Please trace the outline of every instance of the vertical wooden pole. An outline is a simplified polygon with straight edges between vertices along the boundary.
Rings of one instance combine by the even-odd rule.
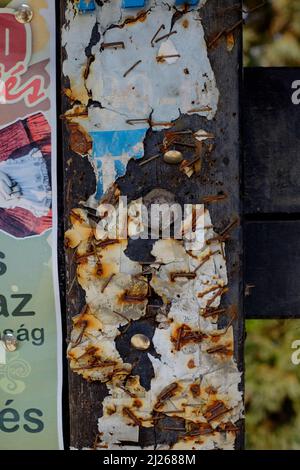
[[[240,226],[240,96],[241,64],[241,2],[220,0],[208,0],[200,15],[204,29],[209,61],[215,76],[219,94],[219,101],[214,118],[209,120],[193,111],[200,104],[190,105],[192,112],[183,114],[176,120],[176,130],[193,130],[204,129],[214,135],[213,146],[206,146],[208,150],[203,157],[201,173],[189,178],[174,165],[168,165],[160,158],[142,166],[132,160],[128,163],[125,175],[117,181],[122,194],[133,200],[145,195],[155,188],[162,188],[174,194],[179,204],[205,202],[210,213],[215,232],[226,240],[226,257],[228,277],[228,291],[222,296],[221,307],[227,313],[219,318],[219,328],[226,327],[230,320],[234,328],[234,355],[241,372],[243,371],[243,335],[241,257],[242,250]],[[86,89],[78,90],[71,76],[77,66],[78,74],[88,77],[89,68],[95,59],[95,50],[105,41],[97,23],[88,31],[91,24],[86,17],[82,22],[82,37],[87,38],[81,63],[87,64],[85,69],[71,57],[72,41],[77,41],[72,32],[72,24],[79,13],[69,1],[63,1],[62,5],[63,51],[63,112],[88,114],[84,125],[80,127],[75,119],[68,118],[65,113],[63,120],[65,184],[64,207],[65,229],[70,228],[69,216],[73,208],[77,207],[94,193],[96,188],[95,171],[87,155],[92,153],[93,138],[84,129],[94,110],[103,106],[90,90],[85,97]],[[97,421],[101,415],[103,400],[108,394],[106,385],[99,382],[88,382],[70,371],[69,384],[71,446],[76,448],[91,447],[98,435]],[[66,280],[67,318],[70,336],[72,327],[72,317],[80,312],[85,305],[84,292],[77,282],[74,250],[66,249]],[[145,149],[144,160],[156,154],[165,139],[165,129],[152,129],[147,132],[144,142]],[[149,260],[149,243],[130,242],[127,253],[130,258],[138,261]],[[141,431],[139,445],[153,447],[157,443],[157,433],[146,428]],[[119,346],[122,356],[129,362],[134,360],[130,347],[130,334]],[[149,336],[153,335],[157,325],[150,319],[140,319],[141,331]],[[143,383],[150,382],[152,370],[147,361],[143,359],[138,373],[143,377]],[[241,448],[243,444],[243,426],[241,420],[236,423],[238,428],[235,448]],[[174,444],[178,436],[170,431],[165,431],[163,444]],[[195,37],[193,41],[185,45],[186,55],[197,46],[199,38]],[[219,195],[216,202],[211,202],[207,196]],[[108,12],[102,12],[102,21],[108,20]],[[132,109],[132,119],[140,115]],[[147,21],[141,17],[140,21],[147,27]],[[136,60],[132,56],[128,69]],[[181,149],[185,156],[188,147]],[[192,60],[192,67],[196,60],[195,56]],[[143,62],[147,57],[139,57]],[[189,69],[182,72],[188,75]],[[124,71],[120,63],[120,70]]]

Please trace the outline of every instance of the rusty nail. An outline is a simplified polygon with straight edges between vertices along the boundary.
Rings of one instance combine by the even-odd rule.
[[[181,347],[181,340],[183,331],[183,327],[180,327],[178,331],[178,335],[176,343],[176,351],[180,351]]]
[[[193,165],[199,161],[200,159],[201,161],[201,156],[200,156],[196,157],[196,158],[192,160],[187,162],[188,163],[181,162],[185,164],[181,166],[185,167],[189,167]]]
[[[187,111],[188,115],[190,113],[205,112],[210,111],[213,109],[209,106],[202,106],[204,107],[194,108],[193,108]]]
[[[143,60],[139,60],[131,66],[123,75],[123,78],[126,78],[127,75],[139,65],[142,61]]]
[[[191,144],[177,141],[173,141],[172,143],[173,145],[177,145],[181,146],[195,149],[196,147],[196,145],[195,144]]]
[[[71,283],[67,292],[67,293],[69,296],[72,291],[76,281],[77,279],[75,274],[71,282]]]
[[[160,157],[160,154],[157,154],[140,163],[139,166],[142,166]]]
[[[160,37],[155,40],[155,43],[157,43],[161,41],[162,40],[166,39],[175,34],[177,34],[177,31],[172,31],[174,32],[171,32]]]
[[[164,389],[163,390],[158,396],[157,398],[157,402],[156,406],[160,406],[163,402],[172,397],[173,393],[178,389],[178,384],[176,383],[172,383]]]
[[[86,322],[85,320],[82,324],[82,328],[80,334],[79,333],[78,337],[74,343],[72,343],[72,347],[77,347],[82,341],[83,336],[88,324],[87,320]]]
[[[157,56],[156,58],[157,62],[161,62],[165,60],[165,59],[172,58],[179,58],[182,56],[179,54],[170,54],[172,55],[167,55]]]
[[[171,127],[175,125],[175,123],[169,122],[157,122],[151,121],[150,123],[151,127],[162,127],[166,126]]]
[[[230,238],[229,235],[218,235],[216,236],[211,238],[207,240],[206,239],[206,244],[209,245],[210,245],[216,242],[224,243],[226,241]]]
[[[226,31],[226,29],[224,29],[222,30],[214,36],[214,37],[210,42],[207,47],[208,47],[209,50],[221,37]]]
[[[203,311],[202,315],[204,318],[208,318],[212,316],[224,314],[226,311],[226,309],[224,308],[215,309],[213,308],[207,308]]]
[[[86,259],[96,254],[96,251],[94,250],[89,252],[88,252],[83,255],[79,256],[76,257],[76,263],[79,264],[80,264],[81,261]]]
[[[97,434],[94,441],[93,446],[93,450],[97,450],[98,446],[99,443],[100,445],[101,441],[101,436],[98,434]]]
[[[59,119],[65,120],[74,118],[84,116],[88,116],[88,111],[84,111],[80,112],[76,112],[71,114],[63,114],[59,116],[61,118]]]
[[[135,125],[134,124],[142,122],[146,122],[149,123],[149,118],[136,118],[134,119],[130,119],[126,120],[126,124],[127,123],[131,125]]]
[[[226,234],[239,223],[239,219],[237,218],[235,218],[232,222],[228,224],[229,225],[225,227],[225,229],[219,234],[222,236]]]
[[[125,387],[121,385],[118,385],[118,387],[126,393],[132,398],[137,398],[137,396],[131,392]]]
[[[168,427],[162,427],[160,428],[166,431],[173,431],[182,432],[186,432],[186,429],[184,428]]]
[[[98,368],[112,367],[116,365],[116,362],[112,361],[108,361],[104,362],[99,361],[97,363],[80,367],[74,368],[71,370],[88,370]]]
[[[225,34],[228,34],[232,32],[240,25],[244,23],[244,20],[242,19],[238,21],[233,25],[233,26],[225,30]]]
[[[209,290],[198,294],[198,297],[201,298],[214,291],[219,290],[220,290],[220,286],[218,285],[214,285],[216,286],[212,286]]]
[[[204,417],[206,418],[208,422],[212,421],[227,413],[232,410],[226,408],[226,407],[223,402],[220,401],[216,403],[215,404],[208,407],[206,412],[204,413]]]
[[[220,254],[220,251],[218,250],[213,252],[212,252],[205,256],[200,264],[195,268],[194,273],[198,273],[197,272],[210,258],[216,254]]]
[[[113,313],[120,316],[122,318],[128,322],[128,321],[132,321],[130,320],[124,315],[119,312],[113,310]]]
[[[214,295],[212,298],[208,300],[207,305],[209,308],[211,305],[218,297],[223,295],[224,293],[228,292],[229,289],[227,288],[220,288]]]
[[[220,201],[224,200],[228,198],[228,195],[224,193],[223,194],[213,195],[211,195],[203,197],[202,201],[204,204],[207,203],[211,203]]]
[[[247,297],[251,295],[251,290],[255,288],[256,286],[253,284],[246,284],[245,289],[245,294],[244,292],[245,297]]]
[[[123,411],[137,426],[142,426],[142,421],[137,417],[135,415],[129,408],[125,407],[124,406]]]
[[[146,300],[148,296],[149,295],[140,295],[134,296],[126,294],[124,296],[124,300],[128,302],[142,302]]]
[[[103,50],[107,48],[120,48],[125,49],[125,45],[123,41],[118,41],[120,42],[114,42],[104,43],[104,41],[101,45],[100,50]]]
[[[84,80],[87,80],[89,74],[90,68],[91,63],[95,60],[95,57],[92,55],[88,57],[86,67],[84,73]]]
[[[156,38],[160,32],[161,30],[165,29],[165,25],[163,23],[159,28],[154,35],[151,40],[151,46],[154,47],[154,44],[153,43]]]
[[[161,266],[163,263],[152,261],[139,261],[139,264],[144,265],[157,265]]]
[[[171,273],[170,276],[171,281],[175,281],[177,279],[175,278],[180,278],[195,279],[196,277],[196,273],[194,272],[185,273],[179,272],[174,272],[176,273]]]
[[[113,273],[107,280],[102,287],[101,292],[102,294],[108,286],[109,284],[112,280],[115,275],[115,273]]]
[[[208,349],[207,351],[206,349],[206,353],[210,354],[219,353],[228,353],[230,352],[228,348],[227,347],[223,345],[219,345]]]
[[[103,248],[110,245],[111,245],[119,242],[118,241],[117,239],[109,239],[102,241],[99,243],[97,243],[97,247],[99,248]]]

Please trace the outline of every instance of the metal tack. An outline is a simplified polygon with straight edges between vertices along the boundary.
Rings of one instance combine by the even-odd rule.
[[[15,336],[12,333],[8,333],[2,336],[2,340],[5,346],[5,348],[8,352],[12,352],[16,351],[18,344],[18,342]]]
[[[15,17],[18,22],[22,24],[26,24],[31,22],[34,16],[32,8],[28,5],[24,3],[23,3],[16,9],[15,13]]]
[[[139,350],[144,351],[149,349],[151,343],[149,338],[146,336],[142,334],[137,334],[131,337],[131,344],[135,349]]]

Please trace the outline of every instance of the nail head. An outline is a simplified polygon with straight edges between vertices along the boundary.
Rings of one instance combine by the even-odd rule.
[[[138,350],[144,351],[149,349],[151,343],[149,338],[146,336],[142,334],[135,334],[131,339],[131,343],[134,348]]]
[[[29,5],[25,4],[21,4],[16,10],[15,13],[15,17],[18,22],[22,24],[26,24],[31,22],[33,18],[33,11],[31,7]]]
[[[167,151],[164,155],[164,160],[166,163],[173,164],[177,164],[182,162],[183,160],[183,156],[181,152],[174,150],[169,150],[171,151]]]
[[[8,352],[12,352],[16,351],[18,343],[18,342],[15,336],[11,333],[6,333],[8,334],[3,335],[2,340],[4,344],[6,349]]]

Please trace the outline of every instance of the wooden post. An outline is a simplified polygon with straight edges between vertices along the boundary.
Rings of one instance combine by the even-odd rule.
[[[220,293],[221,303],[217,310],[221,310],[216,328],[220,330],[233,325],[234,345],[232,349],[240,371],[242,372],[243,326],[242,305],[240,213],[240,95],[241,63],[241,4],[235,0],[209,0],[200,10],[197,28],[193,15],[197,13],[188,14],[186,6],[178,6],[172,11],[173,19],[171,34],[165,48],[159,49],[160,43],[155,41],[169,32],[167,22],[171,12],[167,9],[156,24],[148,56],[138,54],[155,13],[140,9],[132,11],[133,20],[128,18],[128,10],[122,10],[123,21],[110,10],[96,6],[96,11],[91,13],[79,13],[74,2],[62,1],[63,93],[64,179],[64,208],[65,230],[71,229],[70,214],[73,209],[87,205],[86,201],[97,191],[100,196],[106,178],[117,183],[122,195],[126,195],[129,201],[145,198],[154,188],[163,189],[173,194],[180,205],[203,203],[210,214],[219,249],[225,241],[228,283]],[[180,102],[182,90],[171,92],[167,82],[162,80],[159,89],[164,91],[164,107],[144,115],[147,120],[143,155],[136,155],[120,169],[118,165],[100,176],[99,159],[95,158],[96,132],[102,129],[109,131],[110,115],[102,119],[103,111],[109,109],[110,96],[101,96],[101,87],[108,89],[107,80],[101,81],[100,75],[107,77],[119,67],[120,79],[136,79],[137,89],[144,66],[150,75],[158,64],[175,58],[174,64],[161,64],[170,79],[179,69],[191,94],[195,93],[194,70],[199,73],[198,80],[200,84],[204,79],[205,85],[195,92],[203,98],[187,103]],[[97,424],[103,410],[103,401],[108,395],[107,386],[99,381],[87,382],[82,376],[69,371],[69,388],[71,445],[76,448],[91,447],[100,441]],[[133,350],[130,340],[134,333],[143,333],[152,340],[158,326],[153,313],[122,327],[122,336],[116,339],[116,345],[123,361],[133,365],[138,358],[139,363],[134,369],[134,375],[138,375],[147,392],[151,389],[151,380],[154,376],[153,366],[147,355]],[[191,430],[187,429],[187,423],[178,417],[173,419],[169,415],[164,418],[162,426],[140,426],[138,446],[148,448],[173,446],[180,441],[179,448],[199,448],[199,443],[188,444],[186,437]],[[85,306],[85,291],[79,286],[76,272],[78,257],[75,244],[66,250],[66,299],[69,339],[72,331],[72,317],[79,314]],[[166,128],[190,134],[177,134],[175,147],[189,163],[186,168],[193,169],[191,178],[177,166],[165,163],[162,148],[166,141]],[[243,429],[240,402],[235,414],[223,403],[228,419],[221,419],[219,425],[234,425],[234,431],[218,432],[229,441],[232,436],[236,436],[235,449],[243,446]],[[139,262],[153,261],[150,251],[153,247],[153,240],[130,240],[126,253],[131,260]],[[157,125],[157,121],[162,121],[175,97],[175,107],[179,114],[172,120],[176,125]],[[209,427],[214,426],[212,400],[208,391],[205,413]],[[136,28],[140,38],[136,54],[130,55],[130,26],[134,37]],[[138,414],[126,408],[126,420],[132,420],[135,428],[140,422]],[[197,130],[204,130],[214,137],[200,142],[195,137]],[[128,120],[142,117],[138,105],[123,120]],[[145,64],[153,50],[157,51],[157,64]],[[103,50],[112,49],[111,60],[105,64]],[[146,89],[140,97],[141,107],[147,109]],[[195,155],[200,157],[202,165],[193,166]],[[144,164],[147,159],[162,152],[161,157]],[[224,349],[217,358],[216,363],[224,361]],[[151,303],[157,303],[157,295],[152,290]],[[96,182],[95,170],[101,180],[101,190]],[[205,42],[201,42],[201,23],[204,29]],[[209,304],[198,311],[208,314]],[[182,48],[181,37],[190,39]],[[221,440],[212,447],[225,447]],[[178,336],[176,350],[182,348]],[[159,358],[157,352],[151,348],[150,353]],[[216,80],[206,76],[212,71]],[[164,27],[155,35],[159,26],[165,23]],[[124,53],[131,59],[124,63]],[[204,61],[207,48],[208,62]],[[220,96],[216,103],[217,88]],[[182,437],[182,425],[186,431]]]

